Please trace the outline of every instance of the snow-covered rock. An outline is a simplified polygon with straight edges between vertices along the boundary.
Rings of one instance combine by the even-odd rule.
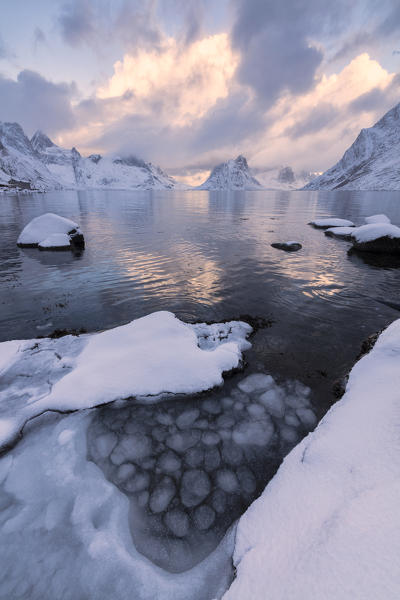
[[[397,563],[400,550],[400,512],[400,445],[398,432],[400,427],[399,399],[400,379],[400,320],[396,320],[379,338],[371,352],[360,360],[352,369],[344,397],[332,407],[313,433],[309,434],[285,459],[278,472],[259,499],[254,502],[240,520],[237,529],[234,559],[236,577],[223,600],[262,600],[269,598],[276,600],[346,600],[350,598],[398,600],[400,588],[400,570]]]
[[[51,213],[46,213],[31,220],[25,227],[21,233],[17,241],[17,245],[21,247],[35,247],[39,245],[43,248],[50,248],[49,244],[56,246],[65,245],[68,239],[68,246],[71,242],[82,247],[83,243],[83,235],[78,224],[64,217]],[[54,238],[54,235],[59,236],[65,236]]]
[[[13,346],[11,358],[9,342],[0,344],[0,366],[4,346],[7,367],[2,373],[3,389],[0,393],[0,446],[8,442],[18,433],[25,422],[34,416],[46,410],[75,410],[99,405],[116,400],[142,395],[144,399],[168,393],[195,393],[221,385],[223,381],[223,373],[232,370],[240,365],[243,350],[251,346],[246,340],[252,328],[246,323],[236,322],[218,325],[220,336],[219,341],[215,340],[212,348],[201,349],[199,339],[213,333],[213,327],[204,324],[192,326],[179,321],[171,312],[157,312],[131,322],[126,325],[96,334],[49,339],[21,341],[16,354]],[[20,386],[19,373],[27,374],[26,386]]]
[[[391,223],[390,219],[384,214],[378,214],[367,217],[365,217],[365,221],[367,224],[380,223]]]
[[[375,222],[355,228],[352,234],[351,238],[353,242],[353,248],[357,250],[377,253],[400,254],[400,228],[390,223],[380,222]]]
[[[338,218],[323,218],[310,221],[309,224],[317,228],[321,228],[322,229],[326,228],[339,227],[354,227],[354,223],[349,220]]]
[[[363,190],[400,190],[400,104],[398,104],[390,110],[372,127],[362,130],[353,144],[345,153],[339,162],[306,185],[303,189],[310,190],[325,189],[329,190],[340,189]]]
[[[235,159],[230,160],[215,167],[206,181],[196,189],[215,191],[243,190],[250,190],[263,189],[258,180],[253,176],[248,166],[247,160],[244,156],[240,155]]]
[[[24,133],[20,125],[16,123],[0,122],[0,188],[7,189],[46,191],[52,189],[59,189],[61,186],[58,180],[49,170],[41,160],[39,155],[29,140]]]
[[[336,237],[349,240],[354,232],[355,228],[353,227],[342,227],[344,226],[339,227],[335,226],[337,227],[331,227],[327,229],[325,229],[324,234],[328,236],[329,237]]]
[[[294,241],[289,241],[285,242],[281,242],[273,243],[270,245],[274,248],[283,250],[291,252],[300,250],[302,248],[302,244],[300,242]]]

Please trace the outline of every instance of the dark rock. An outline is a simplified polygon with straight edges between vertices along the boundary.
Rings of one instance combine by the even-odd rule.
[[[361,252],[367,252],[381,254],[400,255],[400,238],[394,238],[387,236],[383,236],[367,242],[358,242],[354,239],[352,249]]]
[[[294,242],[284,242],[282,243],[273,243],[270,245],[274,248],[290,252],[301,250],[302,246],[300,243]]]

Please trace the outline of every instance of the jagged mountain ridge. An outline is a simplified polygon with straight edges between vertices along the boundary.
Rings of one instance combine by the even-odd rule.
[[[237,158],[218,165],[214,168],[206,181],[195,189],[215,191],[222,190],[251,190],[262,189],[262,186],[259,182],[253,175],[244,156],[240,155]]]
[[[306,185],[303,189],[308,190],[324,189],[329,190],[339,189],[356,190],[400,190],[400,102],[385,114],[376,124],[369,128],[362,129],[354,142],[346,151],[341,159],[332,167]]]
[[[5,189],[15,188],[42,191],[65,188],[70,189],[92,188],[115,189],[170,189],[176,186],[177,182],[158,167],[133,156],[119,157],[103,157],[97,153],[84,158],[74,147],[70,150],[58,147],[44,132],[37,131],[30,141],[18,123],[0,123],[0,188]]]

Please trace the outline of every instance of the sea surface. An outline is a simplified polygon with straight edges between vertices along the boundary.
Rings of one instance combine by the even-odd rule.
[[[400,260],[349,253],[350,243],[329,237],[307,224],[314,218],[341,217],[362,225],[366,216],[382,212],[400,226],[400,194],[386,192],[241,192],[163,191],[147,192],[107,191],[71,192],[0,196],[0,341],[45,336],[57,329],[96,331],[120,325],[155,311],[169,310],[186,322],[215,322],[243,318],[255,326],[251,349],[245,355],[245,371],[231,377],[221,391],[198,397],[170,400],[155,407],[136,407],[131,404],[95,409],[87,432],[88,456],[131,501],[130,528],[136,547],[156,564],[174,573],[189,569],[212,551],[231,524],[263,489],[284,456],[316,423],[300,424],[296,416],[299,405],[320,419],[337,399],[338,384],[350,370],[360,353],[362,342],[400,316]],[[50,211],[79,222],[87,245],[81,254],[17,248],[18,234],[32,218]],[[266,415],[257,391],[244,394],[240,386],[244,375],[257,371],[274,376],[273,396],[286,400],[286,418]],[[182,491],[198,485],[204,496],[203,505],[182,501]],[[289,253],[272,248],[270,243],[297,240],[303,245],[301,251]],[[138,457],[123,457],[126,444],[134,444]],[[105,456],[101,439],[119,447]],[[154,502],[169,505],[160,511],[154,509]],[[229,501],[228,511],[220,506]],[[190,425],[175,426],[181,421]]]

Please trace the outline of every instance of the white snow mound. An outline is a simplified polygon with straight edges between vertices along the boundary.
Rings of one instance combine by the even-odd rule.
[[[78,224],[68,219],[52,213],[46,213],[31,220],[25,227],[21,233],[17,241],[17,244],[22,245],[37,245],[52,234],[67,234],[73,230],[79,230]]]
[[[354,227],[354,222],[345,219],[335,218],[323,218],[321,219],[317,219],[310,222],[310,224],[316,227],[322,227],[320,228],[329,227]]]
[[[400,593],[400,573],[398,558],[400,554],[400,440],[400,320],[396,320],[379,338],[372,351],[358,362],[352,370],[344,397],[332,407],[313,433],[309,434],[287,457],[262,495],[241,518],[238,525],[234,558],[238,575],[224,596],[224,600],[266,600],[346,600],[350,598],[366,600],[398,600]]]
[[[384,223],[373,223],[365,225],[356,228],[353,233],[352,236],[356,242],[360,243],[372,241],[384,237],[388,237],[393,239],[397,238],[400,239],[400,228],[392,224]]]
[[[70,239],[68,235],[63,233],[53,233],[44,240],[39,243],[37,247],[45,249],[48,248],[66,248],[70,247]]]
[[[367,224],[378,223],[391,223],[390,219],[384,214],[378,214],[367,217],[365,217],[365,221]]]
[[[8,342],[0,343],[0,365],[5,364],[0,381],[0,446],[8,443],[21,429],[27,420],[47,410],[75,410],[87,408],[120,399],[141,396],[141,401],[165,393],[191,394],[207,390],[223,383],[223,373],[239,366],[243,350],[251,346],[245,339],[253,329],[246,323],[234,322],[209,326],[205,324],[189,325],[182,322],[169,312],[156,312],[119,327],[101,333],[78,336],[66,336],[59,339],[42,339],[20,342],[18,350]],[[1,436],[3,422],[7,422],[6,435]],[[9,424],[10,420],[15,424],[11,432]]]
[[[331,227],[325,230],[326,235],[327,234],[331,234],[338,237],[345,236],[349,236],[353,234],[356,228],[352,227]]]

